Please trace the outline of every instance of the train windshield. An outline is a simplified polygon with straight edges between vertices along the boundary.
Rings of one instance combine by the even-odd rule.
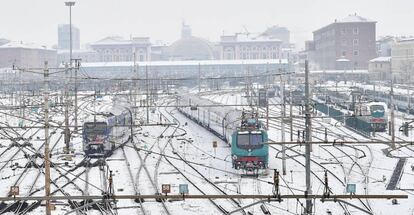
[[[246,132],[239,132],[237,136],[237,142],[238,146],[243,147],[243,146],[245,147],[250,145],[251,146],[258,146],[262,144],[262,136],[261,132],[250,132],[252,133]]]
[[[87,133],[104,134],[107,127],[105,122],[94,122],[90,123],[85,123],[83,128],[86,134]]]
[[[370,111],[373,112],[378,112],[376,111],[383,112],[384,111],[384,107],[381,105],[374,105],[370,106]]]

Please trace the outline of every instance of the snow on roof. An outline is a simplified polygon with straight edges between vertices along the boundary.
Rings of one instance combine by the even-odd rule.
[[[368,74],[368,70],[337,70],[313,70],[315,71],[310,71],[311,74]],[[305,72],[300,72],[303,73]]]
[[[287,59],[254,59],[252,60],[211,60],[189,61],[157,61],[137,62],[137,66],[188,66],[209,65],[241,65],[245,64],[246,65],[279,64],[286,64],[288,63]],[[82,66],[85,67],[132,67],[134,64],[134,62],[131,61],[127,62],[99,62],[83,63]]]
[[[390,62],[391,61],[391,57],[379,57],[375,58],[369,61],[372,62]]]
[[[398,38],[397,42],[401,43],[402,42],[413,42],[414,41],[414,37],[408,37],[404,38]]]
[[[150,42],[148,37],[136,37],[132,39],[128,40],[125,39],[119,36],[110,36],[93,43],[91,43],[92,47],[94,45],[118,45],[129,44],[138,43],[149,44]]]
[[[262,34],[252,33],[236,33],[235,35],[231,36],[223,36],[221,42],[227,42],[225,43],[231,42],[229,43],[240,42],[282,42],[281,40],[267,36]]]
[[[363,22],[375,22],[375,21],[362,17],[356,14],[352,14],[344,18],[337,20],[336,19],[336,23],[346,23]]]
[[[87,49],[80,49],[78,50],[72,50],[72,51],[74,54],[79,53],[96,53],[96,51],[95,50]],[[64,50],[58,50],[57,53],[60,54],[70,53],[70,50],[66,50],[66,49]]]
[[[15,48],[32,49],[36,49],[49,50],[53,50],[55,49],[50,49],[46,46],[33,43],[25,43],[21,41],[12,41],[10,42],[5,44],[1,46],[0,47],[1,48],[5,49],[6,48]]]
[[[335,60],[338,62],[349,62],[350,60],[344,58],[340,58],[340,59]]]

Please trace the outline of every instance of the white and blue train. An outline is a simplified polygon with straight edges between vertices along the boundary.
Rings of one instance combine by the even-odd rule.
[[[266,130],[258,119],[258,114],[235,109],[234,108],[226,107],[221,104],[193,95],[184,95],[179,98],[180,104],[181,105],[189,104],[190,107],[185,107],[179,108],[180,112],[187,117],[205,128],[227,143],[231,146],[231,153],[233,168],[242,170],[243,174],[249,174],[253,171],[255,175],[261,169],[268,169],[268,144],[267,146],[268,136]]]
[[[116,146],[124,143],[128,141],[132,138],[132,114],[129,108],[114,103],[114,104],[102,106],[99,110],[92,114],[84,121],[82,134],[83,140],[83,150],[88,157],[96,157],[109,156],[116,147]]]

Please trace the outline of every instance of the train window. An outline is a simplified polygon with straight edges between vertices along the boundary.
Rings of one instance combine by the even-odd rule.
[[[372,112],[379,111],[384,111],[384,107],[381,105],[372,105],[370,108],[371,113]]]
[[[248,146],[249,144],[249,134],[240,134],[240,132],[237,136],[237,145],[242,146]]]
[[[247,133],[242,132],[244,133],[238,133],[237,140],[238,147],[239,146],[243,146],[254,145],[256,146],[261,144],[262,142],[262,136],[260,132],[258,133]]]
[[[105,131],[106,127],[106,123],[104,122],[96,122],[94,123],[85,123],[84,125],[84,129],[86,133],[93,132],[101,132]]]
[[[251,134],[250,137],[250,145],[260,145],[262,142],[262,138],[261,134]]]

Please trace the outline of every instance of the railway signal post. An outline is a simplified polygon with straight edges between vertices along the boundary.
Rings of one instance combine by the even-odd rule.
[[[48,113],[49,109],[49,101],[48,103],[49,95],[49,75],[48,64],[46,60],[45,64],[44,73],[44,112],[45,124],[44,131],[45,139],[44,152],[45,174],[45,195],[46,197],[50,197],[50,173],[49,142],[49,117]],[[51,212],[50,199],[46,199],[46,215],[51,215]]]
[[[305,155],[306,163],[305,161],[306,177],[306,187],[305,196],[311,195],[312,194],[311,183],[311,169],[310,164],[311,166],[310,157],[311,148],[310,141],[311,120],[310,113],[310,103],[309,82],[309,73],[308,62],[309,61],[305,60],[305,99],[306,103],[305,108],[305,148]],[[312,199],[308,198],[306,198],[306,203],[305,214],[308,215],[312,214]]]

